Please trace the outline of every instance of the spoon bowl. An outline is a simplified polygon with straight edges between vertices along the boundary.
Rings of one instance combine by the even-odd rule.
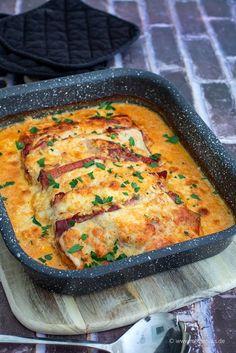
[[[75,339],[64,339],[42,338],[33,338],[5,335],[0,335],[0,343],[14,343],[39,344],[73,346],[88,347],[112,353],[187,353],[188,345],[191,336],[186,332],[184,323],[178,320],[173,314],[165,313],[155,313],[140,320],[135,324],[124,334],[120,338],[114,342],[109,344],[101,343],[90,341],[82,341]]]

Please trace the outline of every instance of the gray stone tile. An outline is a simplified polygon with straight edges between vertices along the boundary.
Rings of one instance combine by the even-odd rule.
[[[21,11],[21,12],[25,12],[37,7],[45,3],[46,2],[48,1],[46,0],[22,0]]]
[[[206,79],[219,79],[223,78],[223,74],[221,69],[217,58],[211,44],[210,40],[206,39],[200,39],[196,40],[187,40],[186,43],[189,52],[193,61],[196,73],[200,77]]]
[[[224,144],[224,146],[228,151],[231,155],[231,156],[235,158],[236,161],[236,144]],[[235,297],[236,295],[236,288],[235,290]]]
[[[156,1],[150,0],[146,0],[147,11],[149,18],[150,24],[171,23],[169,11],[167,1],[165,0],[154,0]]]
[[[201,0],[201,2],[205,9],[208,15],[208,16],[217,17],[230,17],[231,13],[230,14],[230,9],[229,4],[227,0]]]
[[[174,71],[163,71],[159,74],[164,77],[170,81],[177,87],[188,102],[193,105],[192,89],[191,88],[187,79],[187,75],[182,71],[172,72]]]
[[[236,35],[236,23],[230,20],[212,20],[211,23],[217,36],[219,42],[226,56],[236,56],[236,39],[235,41]]]
[[[123,62],[124,67],[132,68],[147,69],[147,68],[144,55],[144,40],[143,38],[139,38],[136,42],[132,44],[129,48],[125,50],[124,54],[122,54]]]
[[[205,27],[205,26],[201,17],[201,15],[196,3],[192,1],[187,1],[189,2],[177,2],[176,5],[176,11],[177,11],[181,26],[182,32],[184,34],[200,34],[206,32]]]
[[[131,22],[134,23],[140,27],[141,30],[142,28],[142,24],[141,19],[139,13],[138,6],[137,2],[125,1],[114,1],[115,9],[117,16],[121,17],[123,19]]]
[[[210,112],[214,130],[216,134],[220,137],[224,137],[236,135],[236,121],[235,117],[236,113],[235,103],[232,97],[228,86],[224,83],[210,83],[202,85],[207,104]]]
[[[156,58],[158,62],[167,65],[176,65],[183,66],[183,64],[177,45],[176,41],[175,32],[173,28],[165,27],[154,27],[156,28],[152,28],[151,32],[152,36],[152,43]]]
[[[0,3],[0,13],[14,14],[15,12],[15,8],[16,0],[1,0]]]

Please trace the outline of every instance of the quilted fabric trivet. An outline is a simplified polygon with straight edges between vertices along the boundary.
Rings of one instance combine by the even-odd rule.
[[[74,69],[66,70],[65,68],[61,68],[50,66],[30,58],[14,53],[5,47],[0,43],[0,68],[4,70],[5,72],[9,72],[17,74],[27,75],[36,77],[41,78],[48,78],[59,77],[68,75],[84,73],[85,72],[104,69],[107,65],[106,61],[90,67],[78,69]]]
[[[106,13],[90,7],[79,0],[51,0],[40,7],[19,15],[3,18],[0,22],[0,43],[13,52],[52,66],[69,70],[90,68],[111,58],[116,52],[121,51],[128,47],[131,43],[137,39],[139,35],[139,30],[137,26],[128,22]]]

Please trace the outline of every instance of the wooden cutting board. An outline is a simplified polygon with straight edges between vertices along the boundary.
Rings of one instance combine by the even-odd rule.
[[[0,278],[13,313],[22,324],[33,331],[50,334],[75,334],[89,332],[95,332],[123,326],[134,322],[145,315],[158,311],[170,311],[199,300],[203,298],[213,296],[219,293],[236,287],[236,238],[231,245],[220,254],[208,259],[173,270],[161,273],[120,286],[89,295],[77,296],[56,295],[40,288],[31,281],[19,263],[9,252],[0,236]]]

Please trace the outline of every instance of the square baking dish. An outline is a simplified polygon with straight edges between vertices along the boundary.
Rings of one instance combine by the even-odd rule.
[[[0,92],[0,128],[16,122],[26,113],[36,114],[38,116],[40,111],[45,108],[56,109],[64,109],[72,104],[79,106],[88,106],[105,99],[110,100],[122,101],[127,100],[132,103],[142,104],[159,113],[170,127],[178,136],[185,147],[229,206],[236,215],[236,163],[227,152],[216,137],[171,83],[157,75],[145,71],[129,69],[113,69],[73,76],[3,89]],[[225,230],[209,235],[124,259],[99,267],[81,270],[61,270],[48,267],[37,262],[30,257],[23,251],[18,243],[9,218],[2,200],[0,200],[0,231],[7,246],[11,253],[18,259],[35,282],[41,286],[55,292],[66,294],[84,294],[117,285],[149,275],[200,260],[214,255],[220,252],[230,244],[236,232],[236,225]]]

